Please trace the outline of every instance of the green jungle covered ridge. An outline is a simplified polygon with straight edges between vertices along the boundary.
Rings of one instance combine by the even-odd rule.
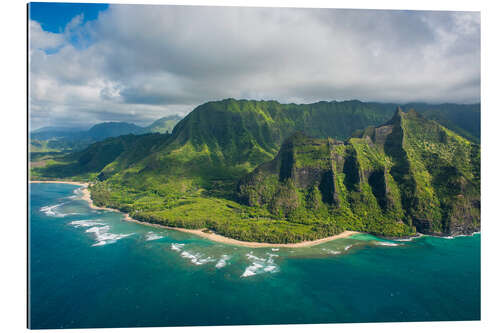
[[[197,229],[206,228],[226,236],[242,240],[276,243],[289,243],[326,237],[348,230],[362,231],[385,236],[407,236],[418,232],[444,235],[470,233],[480,229],[480,160],[479,135],[469,121],[466,126],[456,119],[458,112],[471,119],[479,118],[479,106],[442,105],[442,113],[438,106],[421,105],[426,112],[395,110],[394,104],[366,103],[355,101],[306,104],[282,104],[272,101],[253,101],[229,99],[200,105],[177,124],[171,134],[127,135],[98,142],[79,152],[48,160],[41,166],[31,168],[31,179],[67,179],[91,181],[92,198],[97,205],[117,208],[139,220],[171,226]]]

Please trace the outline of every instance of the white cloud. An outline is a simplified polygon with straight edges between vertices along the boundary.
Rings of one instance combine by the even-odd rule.
[[[29,25],[29,37],[30,47],[32,50],[41,49],[53,49],[58,47],[63,44],[64,40],[64,36],[60,34],[53,33],[49,32],[43,30],[41,26],[38,22],[30,20]]]
[[[112,5],[95,21],[82,24],[82,16],[75,17],[61,35],[44,32],[38,23],[31,21],[31,100],[33,121],[42,125],[81,121],[91,123],[106,120],[138,120],[142,124],[170,113],[189,111],[194,106],[204,102],[228,97],[241,98],[274,99],[284,102],[311,102],[319,100],[350,99],[402,102],[416,101],[469,103],[479,101],[480,72],[479,13],[301,9]],[[57,45],[59,51],[51,55],[44,52],[46,45]],[[75,46],[70,43],[71,37],[82,41]],[[78,117],[67,116],[78,112]]]

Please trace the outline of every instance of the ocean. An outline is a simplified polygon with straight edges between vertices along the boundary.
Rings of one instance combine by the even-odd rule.
[[[78,185],[35,183],[30,185],[29,258],[29,325],[36,329],[214,325],[280,324],[480,320],[480,235],[450,238],[424,236],[410,240],[393,241],[360,234],[307,248],[248,248],[218,243],[191,234],[127,222],[121,213],[92,209],[82,199]]]

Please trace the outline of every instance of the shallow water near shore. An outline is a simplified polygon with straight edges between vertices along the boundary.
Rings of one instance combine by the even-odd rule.
[[[248,248],[219,243],[190,234],[125,221],[122,213],[91,209],[81,198],[79,187],[73,184],[30,184],[29,287],[30,324],[32,328],[65,328],[259,324],[469,320],[480,320],[480,234],[449,239],[425,236],[408,241],[387,240],[364,234],[360,234],[307,248]]]

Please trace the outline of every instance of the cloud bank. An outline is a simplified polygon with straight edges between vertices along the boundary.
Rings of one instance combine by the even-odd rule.
[[[184,114],[203,102],[225,98],[270,99],[286,102],[306,103],[321,100],[337,100],[358,99],[365,101],[409,102],[418,101],[437,103],[442,102],[472,103],[480,101],[480,14],[470,12],[443,12],[265,8],[112,5],[95,20],[83,23],[81,15],[74,18],[61,33],[51,33],[43,30],[39,22],[30,21],[30,100],[32,128],[43,126],[69,126],[107,121],[129,121],[144,125],[162,116],[175,113]]]

